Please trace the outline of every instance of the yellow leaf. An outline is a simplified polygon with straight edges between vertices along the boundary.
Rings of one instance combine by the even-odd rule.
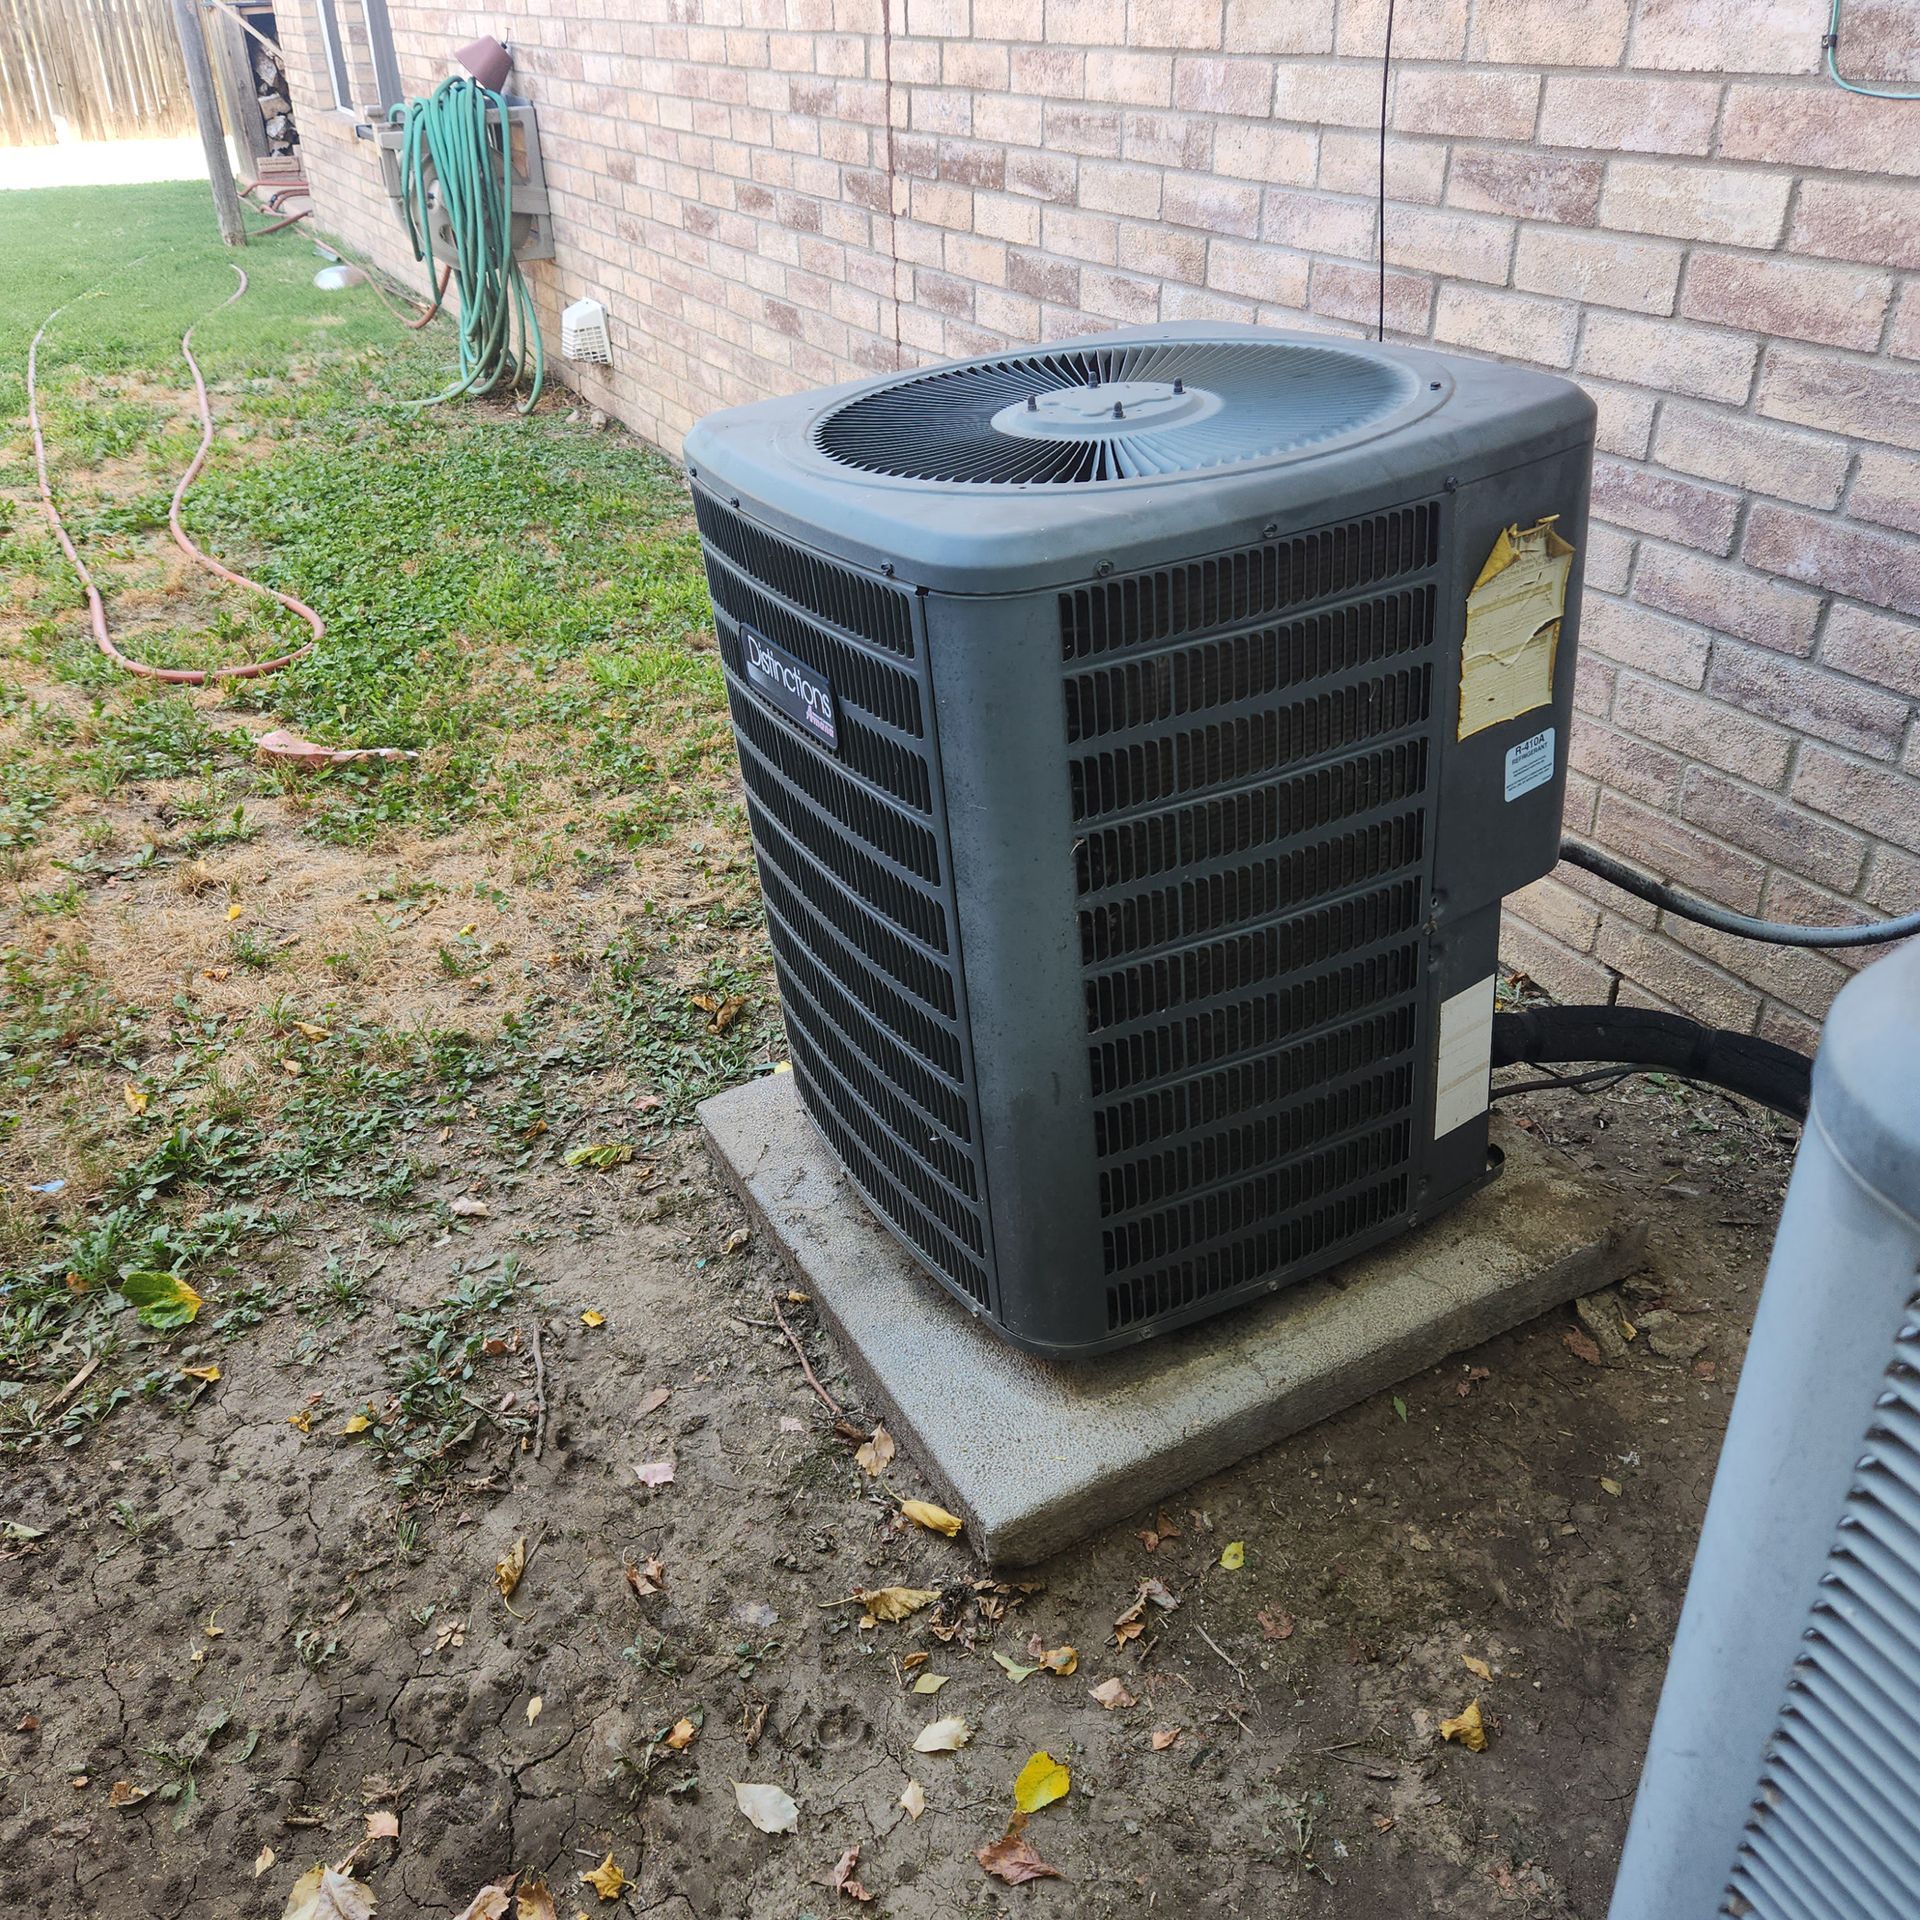
[[[505,1556],[496,1563],[494,1574],[495,1584],[503,1599],[510,1599],[524,1574],[527,1558],[526,1540],[522,1537],[515,1541]]]
[[[1603,1491],[1612,1497],[1618,1498],[1623,1494],[1623,1488],[1620,1483],[1610,1478],[1601,1477],[1598,1483]]]
[[[854,1597],[863,1603],[869,1615],[877,1621],[898,1622],[938,1600],[939,1595],[936,1590],[920,1590],[901,1587],[888,1587],[874,1590],[857,1590]]]
[[[228,908],[226,917],[229,922],[235,921],[242,917],[243,907],[237,902],[233,902]]]
[[[1057,1648],[1043,1651],[1037,1656],[1040,1666],[1052,1673],[1062,1676],[1072,1675],[1077,1669],[1077,1650],[1069,1644]]]
[[[912,1691],[917,1694],[928,1695],[936,1693],[947,1683],[950,1676],[930,1672],[926,1672],[919,1675],[913,1683]]]
[[[666,1746],[675,1751],[683,1751],[693,1743],[698,1731],[693,1719],[684,1717],[677,1721],[666,1737],[665,1742]]]
[[[1067,1768],[1043,1750],[1033,1754],[1016,1779],[1014,1790],[1016,1805],[1022,1813],[1031,1814],[1066,1795],[1069,1790],[1070,1778]]]
[[[1457,1741],[1470,1751],[1481,1752],[1487,1748],[1487,1737],[1480,1705],[1475,1699],[1459,1715],[1441,1722],[1439,1731],[1443,1741]]]
[[[150,1099],[148,1092],[128,1083],[123,1088],[123,1098],[127,1108],[134,1115],[142,1115],[147,1111]]]
[[[477,923],[470,923],[460,928],[460,937],[470,937],[477,931]]]
[[[582,1323],[589,1328],[597,1329],[605,1324],[605,1315],[597,1310],[585,1310],[580,1316]]]
[[[374,1423],[366,1413],[360,1413],[349,1417],[338,1431],[343,1435],[354,1435],[367,1431]]]
[[[1222,1551],[1219,1558],[1219,1565],[1226,1570],[1238,1570],[1245,1565],[1245,1551],[1244,1542],[1235,1540],[1227,1544]]]
[[[526,1724],[532,1726],[538,1719],[543,1709],[543,1696],[535,1695],[530,1698],[525,1713]]]
[[[182,1367],[181,1372],[187,1377],[210,1383],[218,1381],[221,1377],[221,1370],[217,1364],[209,1364],[204,1366],[194,1367]]]
[[[1483,1681],[1490,1682],[1492,1678],[1492,1672],[1489,1663],[1473,1656],[1463,1655],[1462,1660],[1464,1666]]]
[[[598,1868],[580,1875],[581,1883],[593,1886],[603,1903],[618,1899],[628,1883],[626,1877],[618,1867],[611,1850]]]
[[[950,1538],[961,1532],[962,1522],[958,1517],[931,1503],[916,1500],[902,1502],[901,1511],[907,1518],[923,1528],[940,1533]]]
[[[372,1888],[333,1868],[317,1864],[295,1882],[284,1911],[283,1920],[370,1920],[376,1903]]]
[[[307,1408],[287,1417],[287,1424],[294,1427],[303,1434],[310,1432],[315,1409]]]

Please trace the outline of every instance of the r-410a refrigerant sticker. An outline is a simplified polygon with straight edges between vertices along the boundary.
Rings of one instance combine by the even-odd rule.
[[[744,623],[739,628],[740,643],[750,686],[792,719],[837,751],[838,740],[835,698],[829,681],[822,675]]]
[[[1549,782],[1555,771],[1555,728],[1546,728],[1519,742],[1505,755],[1505,800],[1511,802]]]

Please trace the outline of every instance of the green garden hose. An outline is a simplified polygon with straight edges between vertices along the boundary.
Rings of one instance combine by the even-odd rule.
[[[390,114],[404,128],[401,154],[402,206],[415,257],[428,263],[430,293],[433,279],[429,174],[437,186],[437,205],[452,232],[459,299],[458,331],[459,377],[442,391],[412,405],[433,405],[463,394],[510,390],[528,375],[532,386],[518,407],[525,414],[537,403],[544,385],[544,350],[532,301],[512,248],[512,169],[508,111],[502,95],[463,75],[443,81],[429,97],[394,105]]]

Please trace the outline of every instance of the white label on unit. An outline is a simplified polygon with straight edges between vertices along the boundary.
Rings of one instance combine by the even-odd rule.
[[[1545,784],[1552,778],[1555,766],[1555,730],[1549,727],[1518,743],[1505,755],[1505,799],[1509,803]]]
[[[1496,979],[1491,975],[1443,1001],[1439,1009],[1434,1130],[1436,1140],[1485,1111],[1489,1104],[1490,1062]]]

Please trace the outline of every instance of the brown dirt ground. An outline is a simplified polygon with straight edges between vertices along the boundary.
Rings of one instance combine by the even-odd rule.
[[[276,1916],[301,1869],[354,1854],[385,1916],[457,1914],[485,1879],[530,1869],[552,1880],[563,1912],[786,1920],[840,1909],[828,1875],[852,1844],[875,1912],[906,1920],[1044,1909],[1061,1915],[1601,1917],[1792,1145],[1787,1131],[1714,1096],[1637,1084],[1601,1096],[1529,1095],[1509,1111],[1642,1199],[1653,1243],[1626,1307],[1678,1309],[1659,1357],[1637,1338],[1617,1366],[1592,1366],[1565,1343],[1575,1318],[1555,1314],[1406,1383],[1404,1421],[1384,1394],[1192,1489],[1149,1554],[1150,1513],[999,1587],[957,1542],[906,1529],[833,1432],[771,1314],[784,1278],[758,1240],[725,1252],[743,1219],[690,1134],[645,1166],[474,1176],[491,1212],[430,1244],[381,1254],[349,1211],[323,1212],[274,1253],[278,1277],[297,1280],[339,1248],[371,1274],[365,1317],[328,1322],[282,1310],[234,1344],[179,1356],[223,1369],[184,1417],[130,1404],[74,1451],[10,1466],[0,1518],[45,1532],[0,1546],[0,1896],[45,1920]],[[525,1273],[473,1390],[476,1418],[408,1551],[382,1461],[339,1428],[355,1408],[388,1395],[396,1314],[422,1308],[478,1260],[512,1251]],[[985,1878],[973,1853],[1003,1830],[1016,1772],[1041,1747],[1069,1764],[1073,1790],[1028,1829],[1063,1878],[1011,1890]],[[730,1781],[779,1782],[800,1804],[798,1836],[763,1837],[736,1812]],[[941,1589],[941,1608],[863,1631],[850,1591],[889,1583]],[[1009,1682],[989,1653],[1024,1657],[1030,1635],[1079,1648],[1078,1673]],[[1149,1575],[1183,1602],[1122,1651],[1109,1625]],[[1484,1754],[1439,1743],[1435,1725],[1478,1695],[1495,1730]],[[913,1735],[939,1713],[963,1713],[976,1732],[958,1755],[914,1755]],[[538,1458],[510,1427],[533,1403],[536,1323],[551,1412]],[[858,1405],[838,1360],[801,1306],[787,1308],[832,1392]],[[609,1851],[633,1884],[615,1907],[578,1880]],[[495,1563],[524,1537],[532,1560],[509,1608],[492,1583]],[[935,1699],[907,1692],[906,1655],[953,1677]],[[684,1755],[650,1744],[696,1708],[705,1722]],[[1140,1704],[1106,1713],[1088,1689],[1117,1674]],[[192,1754],[196,1798],[113,1800],[180,1781]],[[661,1591],[637,1597],[622,1568],[661,1562]],[[675,1483],[643,1490],[633,1466],[670,1456]],[[399,1837],[363,1843],[369,1811],[397,1813]],[[928,1491],[904,1459],[887,1476],[897,1495]],[[913,1777],[928,1805],[916,1822],[896,1802]],[[1244,1570],[1216,1566],[1226,1540],[1246,1540]]]

